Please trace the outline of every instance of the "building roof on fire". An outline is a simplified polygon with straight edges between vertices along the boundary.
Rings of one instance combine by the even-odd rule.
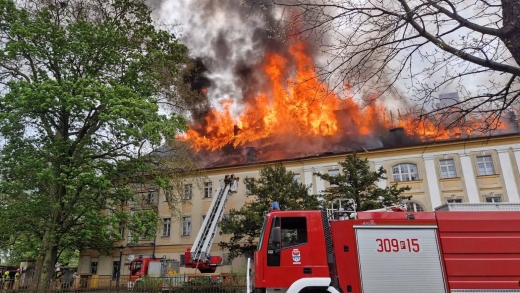
[[[308,153],[302,152],[292,152],[280,145],[254,146],[246,146],[234,148],[230,147],[212,152],[203,151],[196,154],[203,163],[203,167],[207,170],[224,168],[256,165],[297,160],[314,159],[320,157],[326,157],[346,155],[354,152],[361,153],[371,153],[375,154],[392,150],[407,150],[411,148],[416,148],[421,149],[454,144],[458,145],[463,144],[488,144],[493,142],[497,142],[514,137],[520,138],[520,131],[516,131],[508,133],[490,136],[480,137],[458,138],[430,141],[423,141],[412,139],[397,135],[385,143],[381,143],[372,145],[354,144],[347,144],[340,148],[337,147],[328,149],[316,150]]]

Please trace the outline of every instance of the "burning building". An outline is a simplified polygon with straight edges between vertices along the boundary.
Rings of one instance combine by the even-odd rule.
[[[369,159],[372,170],[383,166],[387,171],[388,179],[378,182],[379,187],[385,187],[393,184],[412,187],[407,193],[412,198],[406,202],[409,211],[431,211],[436,207],[446,203],[469,202],[520,202],[520,134],[509,134],[488,138],[456,139],[430,143],[420,142],[412,144],[407,144],[404,128],[391,129],[389,137],[395,139],[393,146],[368,149],[358,149],[358,156]],[[193,243],[212,201],[212,197],[218,188],[219,180],[223,179],[225,174],[233,173],[241,179],[237,192],[230,195],[225,212],[231,209],[238,209],[254,198],[246,189],[242,181],[256,179],[263,164],[276,161],[263,161],[266,146],[258,150],[251,146],[239,147],[240,153],[236,155],[237,149],[224,147],[220,152],[232,154],[227,161],[226,156],[222,157],[219,165],[206,168],[207,176],[204,183],[200,188],[187,182],[185,186],[185,197],[190,199],[191,204],[182,207],[182,217],[178,220],[172,219],[164,194],[157,194],[157,203],[163,222],[154,240],[140,240],[137,246],[125,250],[123,257],[125,262],[139,255],[148,256],[154,253],[158,256],[181,260],[184,253]],[[313,175],[314,171],[333,175],[341,172],[338,162],[343,161],[347,152],[340,153],[327,152],[278,160],[289,170],[293,172],[296,180],[310,187],[309,192],[319,194],[330,187],[329,183]],[[90,250],[85,250],[80,253],[78,270],[81,275],[100,275],[109,281],[119,257],[119,251],[112,255],[106,255]],[[227,263],[226,252],[219,248],[217,243],[228,240],[230,235],[216,235],[211,255],[223,256],[224,262],[216,272],[228,272],[234,267],[241,267],[246,262],[243,257]],[[128,266],[122,266],[122,275],[128,275],[129,271]],[[193,269],[181,268],[180,273],[193,273]],[[126,237],[122,244],[127,246]]]
[[[406,204],[409,211],[430,211],[444,203],[471,202],[520,202],[520,138],[513,115],[509,123],[491,125],[500,131],[496,136],[479,137],[482,133],[477,130],[487,123],[476,117],[462,125],[446,128],[436,119],[417,120],[417,111],[391,111],[380,105],[360,106],[351,99],[342,100],[326,89],[319,94],[309,96],[310,89],[298,83],[279,84],[277,78],[273,78],[270,85],[262,88],[266,91],[247,98],[239,105],[229,100],[224,101],[222,110],[212,109],[202,121],[194,121],[189,131],[179,138],[192,143],[193,149],[203,164],[207,174],[204,184],[198,187],[188,182],[184,185],[185,195],[192,203],[182,207],[182,215],[178,221],[172,218],[163,193],[155,196],[163,224],[154,240],[140,241],[122,256],[128,260],[140,255],[147,256],[153,254],[183,261],[184,252],[193,244],[223,175],[232,173],[244,180],[255,180],[264,164],[280,162],[293,173],[297,181],[308,186],[310,193],[319,195],[332,186],[313,174],[317,172],[333,175],[341,172],[338,163],[344,160],[346,154],[356,151],[360,157],[368,159],[372,169],[386,168],[388,178],[377,183],[380,188],[395,184],[412,188],[404,195],[412,197]],[[80,253],[79,273],[105,275],[108,280],[113,273],[120,254],[105,256],[96,251],[86,250]],[[242,257],[228,263],[227,254],[218,247],[218,243],[229,239],[230,235],[216,235],[211,255],[222,256],[224,261],[216,272],[229,272],[233,266],[242,266],[246,259]],[[242,182],[227,202],[226,210],[238,209],[254,198]],[[264,71],[281,77],[287,65],[283,58],[272,55],[265,63]],[[295,65],[307,75],[313,77],[313,72],[302,66]],[[193,273],[193,269],[182,268],[180,273]],[[128,266],[123,266],[122,275],[128,275]],[[292,52],[299,53],[296,46]],[[122,244],[127,246],[126,237]]]
[[[210,73],[197,81],[196,87],[212,101],[217,101],[216,106],[196,115],[190,123],[190,129],[178,138],[191,143],[207,174],[207,178],[201,189],[186,182],[185,191],[192,204],[182,207],[182,217],[177,221],[173,220],[164,199],[165,194],[158,194],[157,202],[164,225],[153,241],[154,246],[146,245],[134,247],[125,259],[138,255],[155,255],[182,260],[184,253],[193,243],[219,183],[225,174],[233,173],[242,179],[254,180],[264,164],[280,162],[294,174],[296,180],[310,187],[309,193],[319,194],[331,187],[329,183],[312,174],[316,172],[336,174],[340,171],[338,162],[343,161],[346,154],[356,151],[360,157],[369,159],[372,169],[383,167],[387,170],[388,179],[377,183],[382,188],[393,184],[412,187],[407,193],[411,198],[407,205],[409,211],[430,211],[444,203],[459,202],[520,202],[520,136],[514,112],[506,122],[487,121],[485,117],[469,116],[462,120],[454,113],[422,118],[423,113],[414,109],[413,105],[387,97],[377,102],[370,96],[358,97],[350,92],[348,84],[344,85],[341,95],[320,80],[319,74],[313,66],[313,51],[304,43],[277,43],[255,30],[250,33],[262,46],[264,54],[259,59],[247,50],[239,62],[234,59],[241,49],[232,46],[239,46],[223,39],[221,34],[214,40],[204,40],[203,45],[210,44],[218,48],[207,63],[218,69],[225,62],[234,64],[231,77],[225,78]],[[104,256],[98,252],[86,250],[81,252],[79,274],[112,275],[119,255]],[[228,200],[226,210],[238,209],[254,198],[241,182],[237,191]],[[216,243],[229,239],[229,235],[217,235],[211,255],[222,256],[226,262],[226,252],[220,250]],[[241,266],[245,258],[239,258],[230,263],[224,262],[217,272],[229,272],[232,266]],[[210,1],[198,9],[209,10],[208,6],[227,6],[221,1]],[[228,80],[233,80],[240,85],[240,90],[227,85]],[[128,275],[128,266],[123,266],[122,275]],[[496,130],[493,136],[488,136],[488,129]]]

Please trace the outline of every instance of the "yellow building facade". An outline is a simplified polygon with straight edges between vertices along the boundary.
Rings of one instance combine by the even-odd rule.
[[[451,202],[477,203],[482,202],[520,202],[520,135],[514,134],[500,137],[442,142],[373,150],[358,152],[358,156],[369,159],[372,170],[383,166],[387,171],[387,180],[377,182],[380,187],[395,184],[412,187],[407,193],[411,198],[407,205],[409,211],[430,211],[443,204]],[[155,256],[181,260],[184,252],[191,247],[211,203],[212,198],[225,174],[233,173],[241,179],[236,193],[231,193],[226,206],[226,211],[240,208],[246,202],[253,199],[242,182],[246,179],[255,178],[266,162],[259,162],[229,167],[214,167],[207,170],[207,178],[200,188],[192,184],[185,184],[185,195],[191,203],[182,206],[182,217],[173,219],[163,194],[158,194],[159,214],[164,221],[154,241],[140,241],[139,246],[125,248],[123,252],[122,275],[128,275],[128,261],[139,256],[148,257],[155,251]],[[295,173],[296,179],[307,185],[311,185],[310,192],[317,195],[329,187],[328,183],[313,175],[314,171],[333,175],[340,171],[338,162],[344,161],[346,154],[333,154],[281,161],[288,170]],[[93,251],[81,251],[78,270],[81,275],[95,274],[113,277],[119,260],[119,253],[109,256]],[[217,272],[228,272],[233,269],[241,270],[245,263],[245,258],[236,259],[231,263],[227,262],[226,252],[219,249],[218,242],[228,240],[228,236],[216,234],[212,254],[224,257],[223,265],[219,267]],[[181,273],[194,273],[193,269],[181,268]]]

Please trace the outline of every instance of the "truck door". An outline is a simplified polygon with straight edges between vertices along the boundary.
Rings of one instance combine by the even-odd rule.
[[[418,293],[445,293],[446,289],[443,270],[439,251],[436,226],[355,226],[362,287],[363,293],[411,292]]]
[[[300,216],[288,217],[278,217],[273,220],[270,236],[269,235],[267,254],[264,275],[264,280],[266,280],[266,287],[270,288],[268,280],[277,280],[277,287],[280,286],[287,288],[296,280],[307,277],[312,277],[312,256],[308,236],[308,219],[304,213]]]

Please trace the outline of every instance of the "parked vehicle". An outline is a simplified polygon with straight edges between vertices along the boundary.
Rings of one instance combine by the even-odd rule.
[[[282,211],[276,208],[267,213],[258,247],[254,257],[255,277],[255,293],[283,292],[288,293],[318,292],[345,293],[376,293],[391,292],[414,293],[480,292],[520,292],[520,203],[490,203],[472,204],[458,203],[444,205],[431,212],[409,212],[395,208],[390,212],[356,212],[355,207],[347,209],[332,208],[327,211]]]

